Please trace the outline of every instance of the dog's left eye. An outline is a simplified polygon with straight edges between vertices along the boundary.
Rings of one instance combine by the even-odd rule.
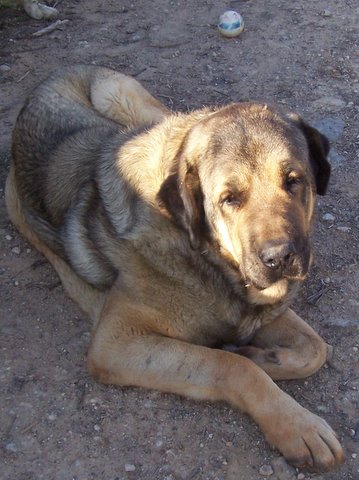
[[[302,179],[301,178],[297,173],[291,172],[292,173],[288,174],[285,180],[285,187],[287,191],[292,192],[296,189],[296,187],[302,183]]]

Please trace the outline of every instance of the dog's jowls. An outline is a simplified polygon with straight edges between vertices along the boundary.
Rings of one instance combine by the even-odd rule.
[[[96,323],[87,359],[89,371],[101,382],[152,388],[202,399],[226,400],[247,413],[259,424],[268,439],[292,464],[326,471],[343,462],[343,452],[334,432],[324,420],[309,412],[281,390],[272,380],[304,377],[313,374],[326,361],[327,345],[289,306],[308,271],[311,260],[310,235],[316,193],[324,195],[331,171],[326,158],[329,149],[327,140],[295,114],[284,113],[262,104],[242,103],[216,109],[206,108],[186,114],[172,114],[134,80],[106,68],[78,66],[55,73],[30,95],[18,117],[13,136],[13,159],[5,193],[10,218],[26,238],[47,257],[58,273],[67,292]]]

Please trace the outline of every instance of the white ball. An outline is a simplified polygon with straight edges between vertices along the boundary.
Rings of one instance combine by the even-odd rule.
[[[243,31],[244,27],[244,23],[243,19],[241,15],[235,11],[229,10],[222,14],[219,19],[218,28],[221,34],[226,37],[234,37],[239,35]]]

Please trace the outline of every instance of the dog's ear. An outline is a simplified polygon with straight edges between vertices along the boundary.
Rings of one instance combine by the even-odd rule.
[[[203,243],[206,235],[206,229],[205,214],[203,204],[203,195],[197,168],[192,165],[188,165],[183,158],[178,172],[169,176],[163,183],[157,196],[160,206],[165,209],[176,223],[185,229],[188,233],[191,246],[194,249],[199,249]]]
[[[330,176],[331,168],[327,158],[329,153],[330,148],[329,141],[326,136],[321,133],[316,129],[305,123],[299,115],[295,114],[290,114],[290,117],[302,131],[307,141],[309,152],[309,158],[315,180],[317,193],[320,195],[325,195],[328,185]]]

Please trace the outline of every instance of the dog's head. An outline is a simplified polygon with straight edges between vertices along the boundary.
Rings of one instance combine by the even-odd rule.
[[[238,272],[245,285],[253,302],[262,303],[272,303],[283,298],[288,289],[288,282],[303,280],[307,274],[311,258],[309,234],[313,214],[315,193],[323,195],[326,190],[330,174],[330,166],[326,158],[329,151],[329,145],[326,138],[295,114],[283,114],[265,105],[244,103],[231,105],[209,114],[189,130],[179,150],[176,164],[178,170],[165,181],[159,194],[161,202],[176,222],[188,232],[192,248],[203,248],[208,243],[216,247],[220,253]]]

